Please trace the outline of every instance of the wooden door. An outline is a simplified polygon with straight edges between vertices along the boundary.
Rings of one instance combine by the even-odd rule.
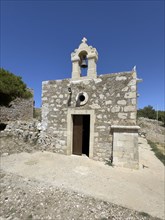
[[[73,154],[80,155],[82,155],[82,144],[83,136],[82,138],[83,132],[83,116],[81,115],[74,115],[73,118]]]

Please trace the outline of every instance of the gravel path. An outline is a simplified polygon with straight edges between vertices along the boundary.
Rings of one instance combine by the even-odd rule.
[[[1,199],[0,203],[1,207],[1,220],[6,219],[11,220],[26,219],[28,220],[33,219],[46,220],[44,219],[61,220],[78,220],[97,219],[104,220],[108,219],[119,220],[127,219],[132,220],[145,220],[149,219],[152,220],[157,219],[150,216],[145,213],[139,213],[135,211],[107,202],[89,197],[83,194],[65,190],[65,189],[52,186],[38,181],[25,178],[16,175],[10,174],[1,173]]]
[[[2,219],[92,219],[155,219],[145,213],[164,219],[164,166],[154,155],[147,144],[145,139],[140,138],[140,170],[133,170],[110,167],[100,162],[97,162],[85,157],[59,155],[48,152],[36,152],[32,154],[26,153],[15,154],[7,156],[1,158],[2,177],[1,182],[1,199],[0,199]],[[141,215],[133,209],[143,213]],[[120,207],[123,206],[128,208]]]

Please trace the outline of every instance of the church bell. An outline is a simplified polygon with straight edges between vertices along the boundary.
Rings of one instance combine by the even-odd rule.
[[[82,67],[80,68],[87,68],[88,66],[86,60],[86,56],[83,56],[82,61],[80,66]]]

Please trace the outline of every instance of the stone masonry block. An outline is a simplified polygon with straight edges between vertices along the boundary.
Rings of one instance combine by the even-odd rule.
[[[136,92],[127,92],[129,93],[125,93],[124,98],[128,99],[129,98],[136,98]]]
[[[127,119],[128,115],[127,113],[118,113],[118,118],[121,119]]]
[[[120,106],[115,106],[111,108],[111,112],[114,113],[121,111],[120,110]]]
[[[119,100],[118,99],[117,104],[122,105],[126,105],[127,101],[126,103],[126,100]]]
[[[136,110],[136,106],[125,106],[124,108],[124,112],[131,112]]]
[[[127,77],[125,76],[117,76],[116,79],[116,81],[122,81],[127,79]]]

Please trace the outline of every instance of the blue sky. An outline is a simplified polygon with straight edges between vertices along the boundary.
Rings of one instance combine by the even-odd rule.
[[[1,55],[0,66],[22,77],[27,86],[34,89],[34,96],[36,108],[41,106],[41,89],[42,81],[69,78],[71,77],[71,66],[70,55],[79,45],[84,35],[88,40],[88,44],[96,47],[99,54],[99,59],[97,65],[97,71],[98,75],[102,74],[129,71],[136,65],[137,67],[138,78],[142,78],[143,82],[138,84],[138,91],[140,95],[138,99],[138,108],[142,108],[147,105],[151,105],[156,109],[164,110],[164,32],[164,0],[148,0],[128,1],[124,0],[120,1],[102,0],[98,1],[94,0],[88,1],[74,1],[32,0],[18,0],[1,0]]]

